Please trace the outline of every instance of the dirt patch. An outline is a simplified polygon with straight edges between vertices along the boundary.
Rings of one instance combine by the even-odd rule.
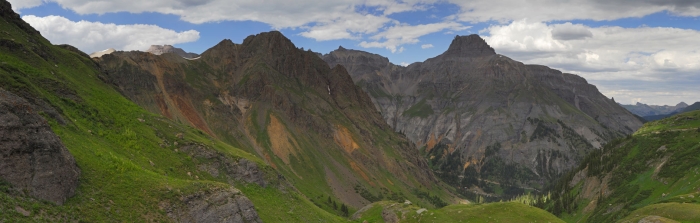
[[[588,204],[582,211],[583,214],[587,214],[593,212],[597,206],[597,199],[593,199],[595,200],[591,200]]]
[[[366,200],[356,192],[352,186],[355,184],[349,181],[354,181],[354,179],[346,178],[342,179],[338,178],[336,174],[327,167],[325,167],[325,172],[327,184],[329,185],[332,190],[333,195],[339,199],[343,203],[347,204],[352,207],[356,208],[360,208],[369,203],[370,202]],[[344,172],[338,174],[342,175],[347,171],[342,171]],[[348,170],[348,174],[350,174]]]
[[[215,136],[204,121],[199,115],[196,110],[189,102],[189,100],[185,100],[178,96],[171,96],[177,107],[180,111],[183,116],[195,127],[207,133],[212,136]]]
[[[276,117],[270,113],[270,122],[267,128],[268,134],[270,140],[273,153],[281,159],[282,159],[285,164],[289,165],[289,156],[297,154],[298,143],[291,137],[283,123]]]
[[[348,129],[343,126],[339,125],[338,124],[335,131],[334,138],[335,142],[349,154],[352,154],[352,152],[360,148],[359,146],[353,138],[351,133]]]
[[[434,149],[436,145],[440,142],[441,142],[444,137],[444,135],[441,135],[437,137],[433,134],[435,133],[431,133],[429,138],[426,144],[426,152],[428,152],[428,153],[433,149]],[[450,147],[451,147],[451,145],[447,145]]]
[[[157,94],[155,97],[155,101],[159,109],[163,115],[169,119],[172,119],[173,117],[169,110],[167,105],[162,94]]]
[[[664,157],[657,163],[651,164],[654,165],[654,171],[652,175],[652,179],[656,179],[658,178],[657,176],[661,169],[667,162],[670,159],[671,155],[667,155]],[[664,146],[663,148],[665,148]]]
[[[349,161],[350,163],[351,168],[357,173],[360,174],[363,179],[371,185],[374,186],[376,185],[371,181],[370,180],[366,173],[363,171],[361,169],[354,161]]]

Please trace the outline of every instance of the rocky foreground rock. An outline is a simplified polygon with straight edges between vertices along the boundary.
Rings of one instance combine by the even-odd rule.
[[[582,77],[537,65],[526,65],[499,54],[477,35],[455,37],[447,51],[439,56],[404,67],[390,63],[387,58],[366,52],[341,48],[322,56],[330,66],[342,65],[347,68],[354,81],[370,94],[375,105],[387,122],[394,128],[422,147],[434,169],[444,180],[462,188],[477,185],[489,187],[500,183],[502,188],[511,188],[513,193],[522,193],[523,189],[540,186],[577,164],[588,151],[600,147],[608,141],[631,133],[643,124],[632,114],[602,94]]]
[[[70,197],[74,195],[79,181],[80,171],[73,157],[52,130],[45,119],[37,113],[37,108],[24,99],[0,88],[0,180],[8,182],[17,190],[21,192],[25,191],[31,196],[61,205]]]

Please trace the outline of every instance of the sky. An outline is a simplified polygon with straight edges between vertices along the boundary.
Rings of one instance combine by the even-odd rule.
[[[420,62],[443,53],[456,35],[479,34],[498,53],[527,64],[541,64],[569,73],[580,75],[596,86],[605,95],[623,104],[644,103],[658,105],[674,105],[680,102],[691,104],[700,100],[700,1],[692,0],[449,0],[235,0],[9,0],[16,12],[54,44],[70,44],[87,53],[113,48],[120,50],[146,50],[151,45],[170,44],[190,52],[201,53],[224,39],[239,43],[247,36],[273,30],[279,30],[298,47],[322,53],[327,53],[340,47],[361,50],[386,56],[393,63],[404,66],[414,62]]]

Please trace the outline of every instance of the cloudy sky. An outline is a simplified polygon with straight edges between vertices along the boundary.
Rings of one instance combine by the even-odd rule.
[[[455,35],[479,34],[499,53],[528,64],[541,64],[582,76],[597,86],[602,93],[624,104],[640,102],[649,104],[672,105],[683,101],[689,104],[700,100],[700,0],[536,0],[530,1],[514,0],[294,0],[38,0],[9,0],[22,18],[36,28],[54,44],[69,43],[88,53],[109,48],[121,50],[144,50],[153,44],[171,44],[191,52],[200,53],[225,38],[240,43],[247,35],[278,29],[300,47],[327,54],[341,45],[346,48],[368,51],[386,56],[395,64],[408,64],[421,61],[444,52]]]

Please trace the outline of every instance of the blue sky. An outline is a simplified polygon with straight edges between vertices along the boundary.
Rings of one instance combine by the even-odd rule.
[[[29,23],[55,44],[68,43],[88,53],[109,48],[120,50],[145,50],[151,45],[171,44],[191,52],[200,53],[224,39],[230,39],[239,44],[246,36],[277,29],[300,47],[322,53],[327,53],[341,46],[375,53],[388,57],[394,64],[406,64],[423,61],[445,51],[455,35],[479,34],[499,53],[529,64],[540,64],[584,77],[604,94],[622,103],[675,104],[682,101],[690,103],[700,100],[700,3],[684,0],[657,1],[649,0],[627,1],[572,0],[564,2],[556,0],[522,1],[518,0],[443,0],[332,0],[320,2],[305,0],[290,1],[268,0],[149,0],[10,0],[15,10]]]

